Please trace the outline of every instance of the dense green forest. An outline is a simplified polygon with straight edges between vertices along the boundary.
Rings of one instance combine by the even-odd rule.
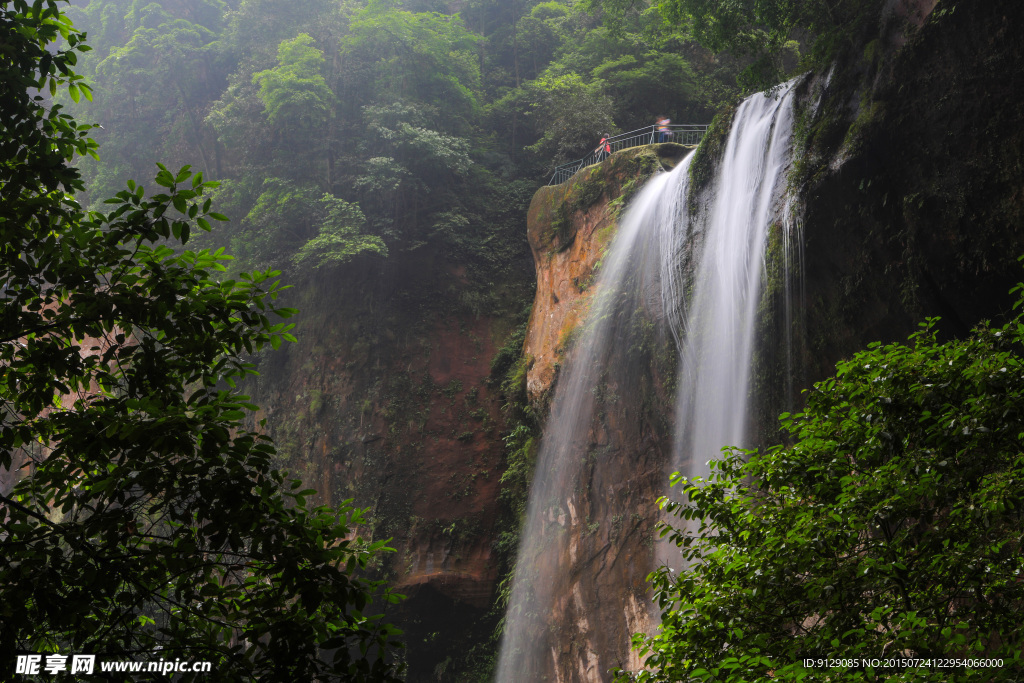
[[[92,103],[83,98],[70,109],[83,120],[99,123],[100,161],[82,160],[81,170],[93,202],[121,190],[126,178],[148,179],[158,158],[171,167],[189,164],[220,182],[215,201],[233,221],[210,235],[209,242],[227,246],[242,267],[278,268],[287,275],[335,267],[355,258],[377,258],[427,247],[471,268],[471,276],[485,284],[523,252],[522,223],[527,201],[553,165],[585,155],[602,135],[650,125],[659,113],[679,122],[707,122],[716,109],[737,94],[735,69],[677,31],[664,30],[658,13],[635,13],[615,31],[572,2],[336,2],[332,1],[266,2],[96,0],[78,3],[69,15],[93,48],[77,65],[93,92]],[[494,301],[466,301],[466,306],[494,306]]]
[[[1016,681],[1022,664],[1018,610],[1022,601],[1021,512],[1024,507],[1022,441],[1022,319],[1001,326],[979,326],[966,341],[938,342],[935,319],[923,324],[907,344],[873,345],[838,365],[836,376],[814,386],[803,413],[781,415],[781,426],[794,437],[792,445],[777,445],[765,452],[729,452],[715,463],[711,476],[701,482],[676,475],[673,483],[688,492],[689,505],[662,500],[674,520],[664,531],[692,565],[682,576],[662,567],[651,578],[664,617],[657,636],[636,635],[634,644],[647,654],[648,671],[621,674],[620,681],[748,681],[776,679],[798,681]]]

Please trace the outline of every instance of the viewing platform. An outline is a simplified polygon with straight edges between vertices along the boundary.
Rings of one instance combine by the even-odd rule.
[[[667,131],[659,131],[659,126],[654,125],[611,137],[588,155],[582,159],[557,166],[547,185],[557,185],[565,182],[582,168],[598,163],[609,155],[623,149],[662,142],[669,142],[689,146],[697,146],[708,129],[708,125],[684,124],[680,125],[669,125]],[[610,152],[604,149],[606,145],[611,147]]]

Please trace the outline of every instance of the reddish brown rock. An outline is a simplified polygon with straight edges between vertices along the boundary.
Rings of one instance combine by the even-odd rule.
[[[608,681],[613,666],[636,667],[640,663],[629,647],[631,633],[653,629],[653,610],[644,578],[653,567],[654,549],[653,527],[659,513],[655,501],[667,489],[668,418],[672,399],[662,379],[669,374],[652,356],[622,348],[612,354],[588,434],[572,457],[580,458],[571,482],[543,518],[543,550],[529,570],[544,584],[545,596],[527,609],[539,613],[536,651],[544,654],[522,663],[524,680],[545,680],[569,683]],[[544,413],[568,345],[587,314],[593,279],[616,231],[618,215],[633,194],[660,165],[673,165],[687,150],[675,145],[658,145],[619,152],[601,164],[582,170],[562,186],[542,188],[534,197],[529,213],[528,234],[537,272],[537,291],[524,349],[531,362],[527,374],[527,393],[539,412]],[[673,349],[659,358],[675,357]]]
[[[672,167],[689,149],[670,143],[623,150],[613,155],[603,163],[583,169],[562,185],[542,187],[535,195],[529,209],[527,232],[537,274],[537,288],[524,349],[531,361],[527,376],[527,392],[531,401],[539,402],[551,387],[566,344],[585,315],[595,270],[615,234],[618,216],[626,201],[659,166]]]

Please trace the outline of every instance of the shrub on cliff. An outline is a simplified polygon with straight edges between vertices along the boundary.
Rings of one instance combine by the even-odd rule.
[[[74,99],[90,93],[71,69],[83,40],[62,14],[56,1],[0,3],[0,282],[4,298],[0,327],[0,649],[7,672],[21,654],[21,673],[38,673],[41,658],[67,681],[76,674],[68,655],[96,655],[95,674],[101,675],[103,661],[211,662],[211,673],[181,674],[181,680],[399,681],[385,654],[396,632],[377,617],[363,614],[378,586],[357,573],[384,544],[358,540],[350,530],[363,522],[356,510],[308,506],[308,492],[273,468],[274,448],[268,439],[245,428],[251,405],[233,386],[252,369],[241,356],[289,338],[288,325],[269,320],[292,313],[275,305],[274,273],[245,275],[240,282],[217,280],[225,254],[181,250],[193,229],[209,229],[209,220],[221,220],[203,196],[213,186],[186,168],[174,175],[161,166],[154,195],[133,184],[107,202],[110,213],[84,212],[70,193],[83,189],[72,155],[95,151],[87,130],[37,92],[66,87]]]
[[[1024,604],[1024,354],[1024,315],[1001,327],[980,326],[968,340],[938,343],[931,320],[905,344],[875,345],[837,366],[837,374],[808,392],[806,411],[780,420],[794,441],[762,452],[731,451],[714,464],[708,482],[674,477],[690,502],[661,502],[678,522],[663,529],[690,569],[677,573],[662,568],[651,577],[663,621],[659,634],[634,638],[649,670],[619,679],[644,681],[981,681],[1020,680],[1022,640],[1020,612]],[[981,660],[965,667],[963,659]]]

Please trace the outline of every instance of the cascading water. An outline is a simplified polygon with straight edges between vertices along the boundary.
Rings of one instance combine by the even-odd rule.
[[[573,527],[586,522],[577,495],[581,485],[602,488],[587,463],[602,439],[594,434],[602,405],[630,392],[638,377],[638,351],[650,329],[647,324],[664,319],[660,281],[662,229],[676,224],[684,208],[688,158],[669,173],[658,173],[634,198],[605,257],[595,285],[596,292],[584,327],[561,374],[539,453],[521,540],[513,589],[507,613],[497,680],[501,683],[547,680],[542,673],[560,653],[551,650],[556,640],[549,629],[556,610],[563,612],[556,603],[559,595],[573,594],[577,616],[586,612],[587,603],[597,598],[567,585],[565,579],[578,561],[571,537]],[[592,651],[581,653],[582,671],[576,676],[580,680],[600,680],[609,666]],[[582,625],[575,619],[577,629],[602,628],[602,624]]]
[[[657,440],[646,427],[629,431],[640,412],[623,407],[622,397],[652,396],[651,388],[637,389],[652,366],[651,338],[673,338],[680,349],[672,462],[635,463],[636,469],[648,468],[661,483],[670,467],[696,477],[706,472],[705,466],[694,467],[692,460],[707,461],[726,445],[746,445],[750,368],[766,238],[788,156],[792,114],[792,86],[786,86],[779,100],[756,94],[738,108],[715,181],[697,198],[701,205],[693,215],[687,210],[689,157],[669,173],[658,173],[633,200],[606,255],[586,323],[561,373],[540,450],[521,540],[499,663],[497,683],[546,680],[607,681],[610,666],[625,664],[626,637],[602,650],[601,638],[593,635],[603,629],[623,634],[650,627],[650,606],[623,605],[624,624],[591,623],[589,616],[602,601],[625,601],[639,589],[620,585],[615,596],[598,590],[598,583],[582,581],[594,558],[622,539],[610,533],[603,547],[583,547],[590,527],[635,513],[625,508],[613,465],[601,462],[602,449],[614,449],[617,441]],[[653,552],[626,554],[638,583],[653,566]],[[618,454],[639,452],[621,447]]]
[[[748,423],[751,365],[765,257],[766,239],[773,216],[786,213],[780,203],[789,158],[792,123],[792,84],[785,85],[778,99],[760,94],[748,98],[738,108],[715,179],[701,196],[706,199],[691,219],[688,234],[678,231],[672,233],[699,254],[690,285],[692,299],[686,303],[685,326],[673,332],[681,342],[681,376],[678,384],[674,468],[692,478],[708,474],[707,462],[726,446],[748,446],[750,429]],[[667,254],[678,253],[683,248],[674,243]]]

